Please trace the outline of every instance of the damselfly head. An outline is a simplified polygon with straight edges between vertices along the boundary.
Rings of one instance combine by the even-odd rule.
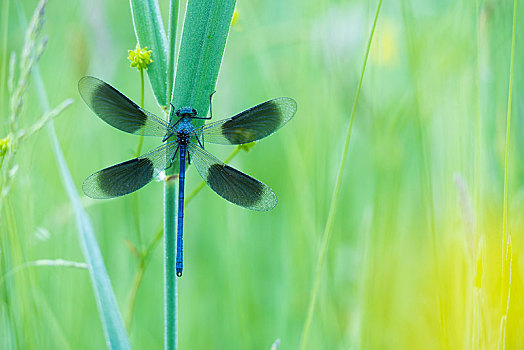
[[[179,117],[195,117],[197,114],[197,110],[191,107],[182,107],[176,111],[176,115]]]

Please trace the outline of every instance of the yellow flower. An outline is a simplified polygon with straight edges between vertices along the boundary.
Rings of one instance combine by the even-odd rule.
[[[152,51],[147,49],[147,47],[141,49],[137,42],[135,50],[128,50],[129,55],[128,58],[131,62],[131,67],[136,67],[139,71],[143,69],[147,69],[148,65],[153,62],[151,55]]]

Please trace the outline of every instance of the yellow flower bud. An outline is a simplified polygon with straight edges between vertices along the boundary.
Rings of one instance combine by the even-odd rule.
[[[139,71],[143,69],[147,69],[147,66],[153,62],[151,55],[152,51],[147,49],[147,47],[141,48],[137,42],[135,50],[128,50],[128,58],[131,62],[130,67],[136,67]]]

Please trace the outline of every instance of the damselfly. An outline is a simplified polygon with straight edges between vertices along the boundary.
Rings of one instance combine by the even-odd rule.
[[[194,108],[186,106],[176,109],[172,105],[171,120],[175,121],[172,125],[141,108],[112,86],[97,78],[86,76],[79,81],[79,91],[86,104],[103,120],[117,129],[136,135],[163,137],[163,144],[155,149],[141,156],[101,170],[89,176],[83,183],[83,191],[89,197],[99,199],[113,198],[131,193],[144,186],[166,169],[179,157],[179,182],[176,271],[177,276],[182,276],[183,264],[182,247],[183,239],[184,187],[186,164],[193,164],[202,178],[218,195],[235,204],[252,210],[265,211],[273,209],[277,202],[276,195],[268,186],[249,176],[223,163],[204,149],[204,142],[231,145],[246,144],[269,136],[289,121],[295,114],[297,106],[293,99],[284,97],[270,100],[242,112],[230,118],[214,122],[195,128],[191,122],[195,119],[211,119],[212,111],[210,117],[201,117]],[[170,141],[171,136],[176,136],[176,140]]]

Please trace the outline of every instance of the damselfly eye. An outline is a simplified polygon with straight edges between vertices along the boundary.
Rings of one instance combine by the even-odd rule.
[[[181,107],[183,108],[178,109],[176,114],[180,117],[194,117],[196,114],[197,113],[195,109],[191,107]]]

